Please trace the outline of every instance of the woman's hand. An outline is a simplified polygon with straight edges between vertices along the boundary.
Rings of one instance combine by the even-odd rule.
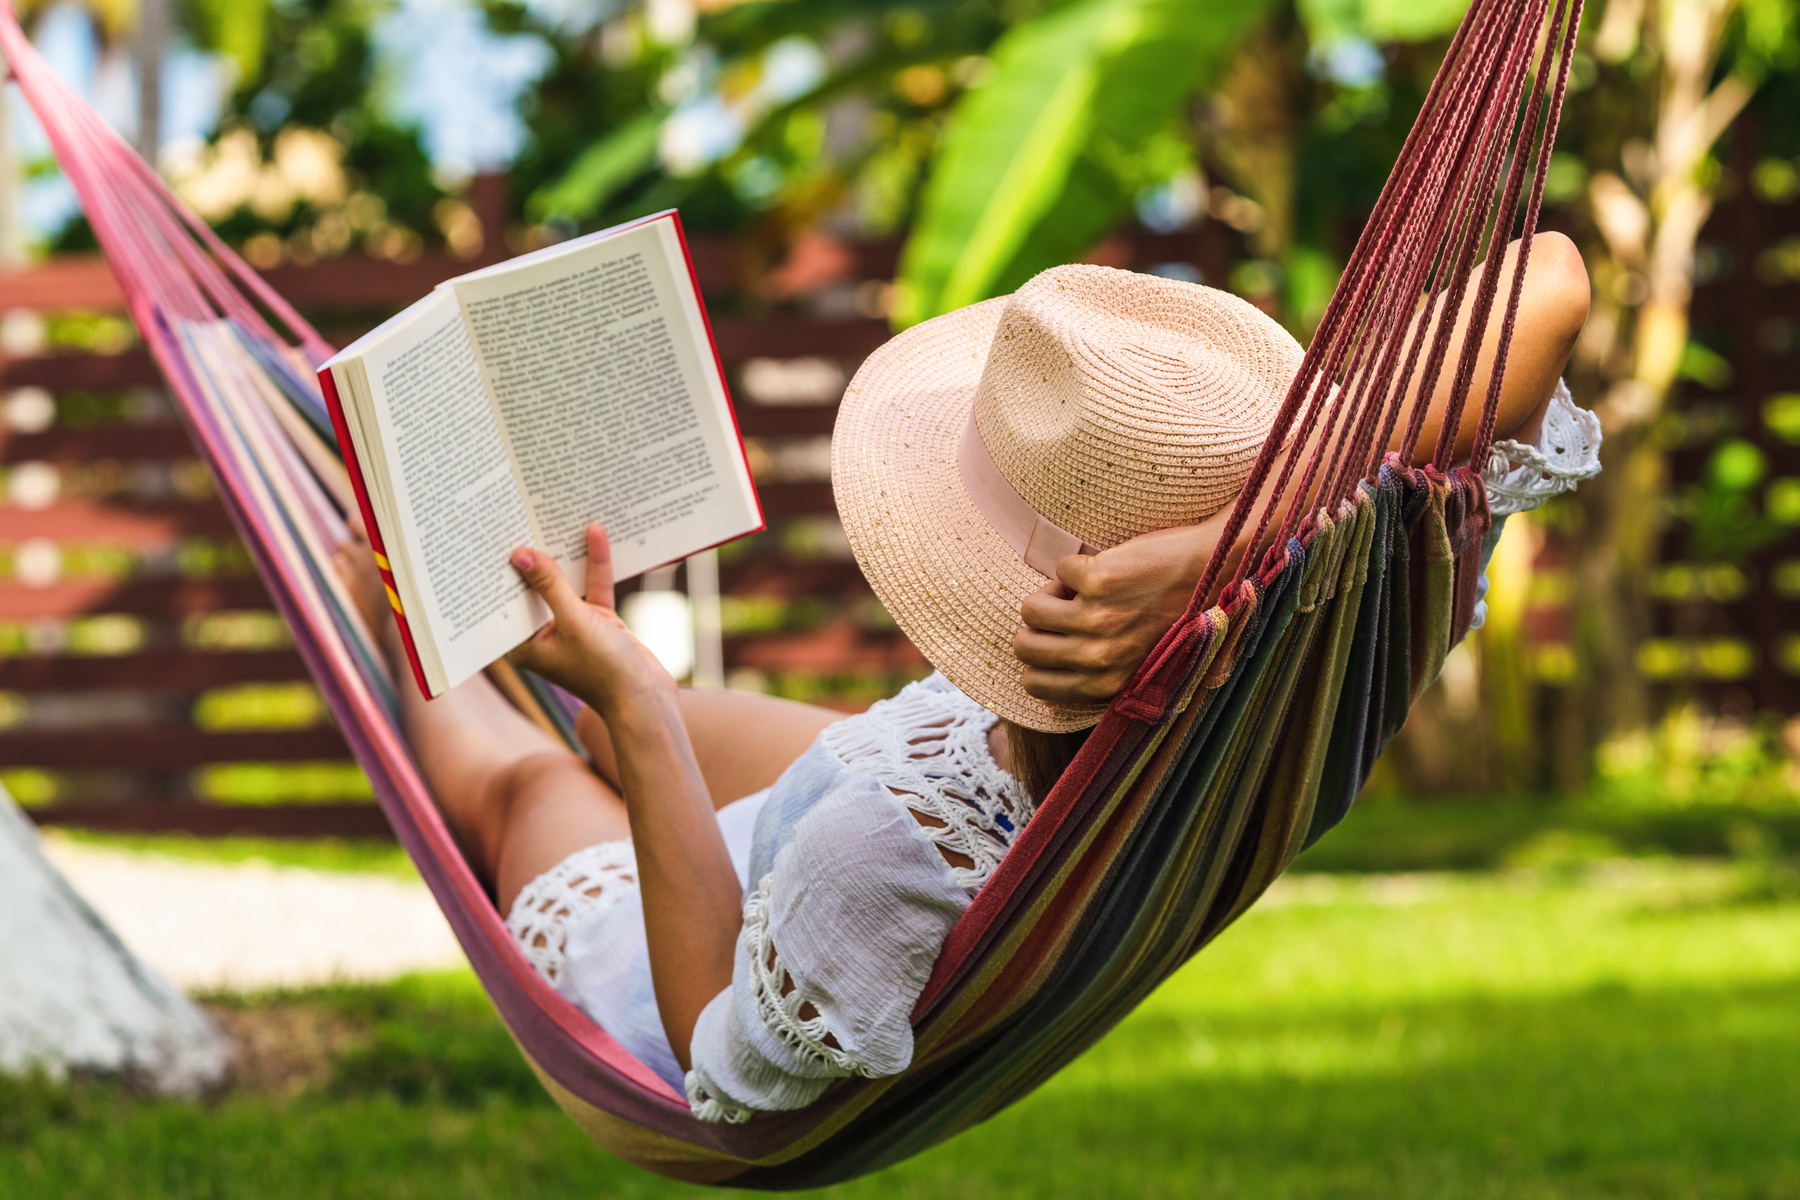
[[[1201,525],[1163,530],[1142,535],[1094,555],[1071,555],[1058,562],[1057,577],[1024,601],[1021,612],[1024,625],[1015,635],[1013,651],[1026,668],[1021,681],[1029,694],[1048,702],[1079,706],[1108,702],[1123,689],[1154,646],[1185,609],[1216,542],[1223,522],[1215,518]]]
[[[676,1059],[684,1069],[691,1065],[690,1044],[700,1012],[731,983],[736,939],[742,927],[742,893],[676,699],[674,681],[613,610],[614,581],[608,536],[598,524],[588,528],[587,601],[577,596],[551,557],[525,548],[513,554],[511,563],[551,609],[553,620],[508,656],[515,665],[534,670],[578,695],[604,718],[629,819],[642,894],[646,941],[659,1013]]]
[[[587,529],[587,601],[577,595],[552,557],[529,548],[514,551],[511,561],[526,583],[550,608],[553,619],[507,656],[514,665],[532,670],[577,695],[604,717],[621,705],[675,694],[675,683],[664,668],[625,625],[614,609],[614,580],[608,536],[598,523]]]

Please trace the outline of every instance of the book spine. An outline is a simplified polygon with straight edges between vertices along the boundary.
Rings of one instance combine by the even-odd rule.
[[[680,246],[697,306],[706,332],[715,372],[724,395],[737,441],[740,462],[748,476],[747,452],[735,409],[735,405],[710,321],[710,317],[701,290],[692,255],[678,210],[670,209],[667,214],[672,218],[674,230]],[[753,502],[756,506],[757,526],[741,536],[763,531],[767,526],[758,490],[752,480],[750,488]]]
[[[327,366],[317,372],[333,428],[384,587],[399,629],[404,650],[420,693],[428,700],[433,698],[414,641],[410,626],[398,594],[396,583],[372,506],[331,369]]]

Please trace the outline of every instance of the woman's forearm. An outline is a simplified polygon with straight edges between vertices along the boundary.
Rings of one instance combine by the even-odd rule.
[[[742,922],[742,892],[672,690],[626,703],[615,702],[600,710],[612,738],[637,859],[651,969],[659,1009],[672,1050],[684,1069],[690,1066],[690,1042],[701,1010],[731,982],[735,946]]]
[[[510,558],[526,584],[547,603],[553,618],[510,654],[510,659],[573,691],[602,716],[611,739],[635,849],[654,989],[671,1048],[684,1069],[689,1065],[693,1029],[704,1006],[730,984],[735,945],[741,922],[741,891],[679,708],[675,682],[615,612],[610,539],[597,523],[587,528],[587,600],[576,594],[553,558],[531,548],[519,548]]]
[[[1566,236],[1550,233],[1534,237],[1498,400],[1494,438],[1532,438],[1589,313],[1590,285],[1578,250]],[[1466,458],[1471,453],[1498,354],[1506,307],[1522,243],[1515,241],[1507,248],[1493,305],[1474,364],[1469,391],[1459,420],[1452,462]],[[1411,459],[1417,466],[1431,460],[1445,417],[1469,329],[1483,267],[1473,268],[1443,362],[1434,383]],[[1420,351],[1389,449],[1399,451],[1423,386],[1430,346],[1429,339]],[[1430,324],[1417,317],[1409,331],[1405,351],[1423,324],[1428,338],[1435,338],[1445,299],[1441,296],[1431,309]]]

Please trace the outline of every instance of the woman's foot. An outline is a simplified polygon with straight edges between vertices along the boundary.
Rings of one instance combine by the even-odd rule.
[[[333,567],[348,590],[367,629],[385,650],[394,625],[390,612],[387,587],[376,565],[374,555],[360,522],[353,519],[350,523],[351,536],[333,553]]]

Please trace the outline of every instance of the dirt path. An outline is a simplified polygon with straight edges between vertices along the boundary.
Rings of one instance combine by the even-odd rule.
[[[377,874],[321,871],[256,862],[216,864],[88,846],[51,836],[44,843],[48,857],[133,951],[185,990],[246,992],[278,987],[301,987],[335,981],[378,981],[414,971],[459,966],[465,958],[422,882]]]

